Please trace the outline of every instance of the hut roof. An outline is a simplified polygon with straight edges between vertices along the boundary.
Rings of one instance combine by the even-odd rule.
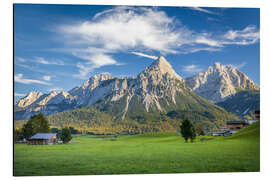
[[[243,120],[238,120],[240,121],[227,121],[227,124],[247,124],[247,122]]]
[[[36,134],[29,139],[49,139],[53,136],[57,134],[55,133],[38,133]]]

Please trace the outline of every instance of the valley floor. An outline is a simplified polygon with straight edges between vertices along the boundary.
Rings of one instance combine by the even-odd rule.
[[[166,173],[184,173],[207,172],[235,172],[260,171],[260,154],[259,125],[255,128],[249,128],[241,133],[231,137],[216,137],[214,140],[213,137],[197,137],[195,143],[185,143],[184,140],[175,133],[163,133],[147,134],[128,136],[120,136],[117,138],[110,136],[96,136],[88,135],[74,136],[71,143],[67,144],[31,146],[23,144],[14,144],[14,176],[34,176],[57,175],[82,175],[105,174],[123,174]],[[201,139],[207,139],[202,141]]]

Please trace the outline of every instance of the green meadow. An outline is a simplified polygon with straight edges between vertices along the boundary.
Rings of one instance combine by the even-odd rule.
[[[67,144],[49,145],[38,145],[14,144],[14,176],[34,176],[57,175],[83,175],[106,174],[124,174],[167,173],[184,173],[207,172],[235,172],[260,171],[260,148],[259,123],[255,123],[247,127],[230,137],[204,137],[200,136],[192,143],[185,143],[183,138],[179,137],[177,133],[152,133],[137,135],[125,135],[116,137],[110,136],[99,136],[87,135],[73,136],[72,143]]]

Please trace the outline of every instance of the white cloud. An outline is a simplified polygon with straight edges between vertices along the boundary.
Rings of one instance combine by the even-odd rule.
[[[213,47],[220,47],[223,45],[217,40],[216,40],[202,36],[198,36],[195,41],[196,43],[201,44],[207,45]]]
[[[36,72],[42,73],[46,73],[46,71],[42,70],[37,67],[30,65],[23,64],[17,63],[15,63],[15,66],[19,66],[24,68],[25,69]]]
[[[51,80],[51,76],[43,76],[43,78],[42,76],[43,80],[50,81]]]
[[[50,85],[50,83],[44,81],[32,79],[29,79],[23,78],[23,74],[15,74],[14,78],[15,82],[25,84],[37,84]]]
[[[36,57],[35,60],[32,61],[34,61],[41,64],[48,65],[64,65],[64,62],[59,60],[48,60],[42,57]]]
[[[225,41],[224,40],[223,44],[231,44],[244,45],[248,45],[256,43],[260,38],[260,33],[258,29],[254,26],[248,26],[242,30],[230,30],[224,35]]]
[[[190,9],[201,12],[214,15],[217,15],[217,13],[212,11],[208,10],[198,7],[190,7]]]
[[[256,28],[258,27],[252,26],[248,26],[241,30],[230,30],[225,33],[225,34],[218,36],[214,36],[211,34],[204,33],[196,37],[195,42],[198,44],[203,44],[212,47],[224,47],[230,45],[248,45],[257,43],[259,41],[260,37],[259,29]]]
[[[67,52],[85,61],[76,64],[79,72],[74,76],[85,79],[93,70],[108,65],[121,65],[111,56],[115,53],[127,53],[131,52],[134,54],[154,59],[156,57],[147,55],[148,52],[157,52],[163,54],[171,54],[180,53],[184,54],[193,53],[200,51],[219,51],[223,48],[229,45],[247,45],[256,43],[259,39],[259,30],[254,26],[249,26],[241,30],[230,30],[227,32],[216,34],[197,32],[186,27],[178,20],[176,20],[172,17],[168,17],[166,13],[156,8],[126,7],[121,6],[103,11],[98,13],[90,20],[86,20],[75,23],[64,24],[57,26],[56,30],[62,38],[67,48]],[[201,8],[195,7],[191,9],[205,13],[212,14],[216,14],[215,12]],[[46,63],[43,58],[40,62]],[[134,52],[135,49],[140,52]]]
[[[87,60],[87,62],[85,63],[77,63],[77,67],[79,68],[79,74],[75,74],[74,77],[80,78],[82,79],[86,79],[89,77],[90,71],[91,73],[94,69],[99,68],[103,66],[112,65],[122,65],[116,61],[111,57],[107,55],[101,53],[99,54],[83,54],[85,55],[74,54],[78,57],[82,59]]]
[[[142,47],[156,50],[165,53],[175,52],[174,48],[178,40],[181,40],[181,34],[172,29],[174,20],[170,18],[163,12],[148,8],[122,8],[117,8],[98,13],[92,21],[85,21],[81,23],[69,25],[64,25],[59,27],[60,31],[70,37],[74,38],[72,42],[90,45],[100,46],[103,48],[111,50],[124,50],[137,47]]]
[[[192,64],[193,65],[188,65],[183,67],[183,71],[189,73],[193,74],[196,73],[203,71],[204,70],[200,67],[198,66],[200,65],[196,65]]]
[[[193,47],[186,49],[187,50],[180,52],[183,54],[196,53],[194,52],[205,51],[212,52],[221,51],[221,48],[217,47],[218,48],[214,47]]]
[[[20,57],[16,57],[16,60],[20,62],[25,62],[26,60],[25,59]]]
[[[245,62],[243,62],[239,64],[226,64],[226,66],[231,66],[235,68],[240,69],[244,67],[244,65],[245,67],[247,63]]]
[[[156,60],[159,58],[157,56],[153,56],[149,55],[139,52],[130,52],[133,54],[144,57]]]
[[[26,94],[20,93],[16,93],[16,91],[14,95],[17,97],[22,97],[26,96]]]
[[[249,26],[241,30],[231,30],[220,35],[215,35],[208,33],[199,33],[189,29],[178,21],[171,17],[168,17],[166,13],[153,8],[146,8],[118,7],[116,8],[110,9],[97,13],[91,21],[85,21],[74,24],[61,25],[57,28],[59,33],[63,34],[65,38],[69,38],[70,45],[79,45],[84,47],[83,50],[88,50],[89,52],[97,51],[105,53],[123,52],[129,50],[138,49],[138,48],[158,51],[164,54],[177,53],[185,46],[195,46],[199,44],[215,47],[219,47],[230,44],[235,44],[244,45],[244,42],[251,43],[256,43],[259,38],[259,30],[254,26]],[[201,8],[193,7],[191,9],[208,13],[214,13],[214,12]],[[239,39],[244,41],[239,41]]]
[[[50,60],[46,59],[43,57],[27,58],[26,59],[21,57],[17,57],[14,59],[18,60],[16,61],[22,63],[29,62],[33,62],[46,65],[65,65],[63,61],[59,60],[51,59]]]
[[[182,43],[181,39],[184,39],[181,34],[173,29],[174,24],[174,20],[170,18],[162,11],[158,11],[154,9],[150,8],[117,7],[117,8],[110,9],[97,13],[91,21],[86,21],[73,24],[62,25],[57,28],[60,34],[64,35],[64,38],[68,38],[67,42],[71,42],[70,46],[72,50],[71,53],[75,56],[88,61],[76,64],[79,70],[79,73],[74,76],[76,77],[86,78],[90,72],[97,68],[108,65],[120,65],[110,54],[120,52],[127,52],[133,49],[155,50],[164,54],[167,53],[176,53],[175,47]],[[83,48],[73,48],[79,46]]]

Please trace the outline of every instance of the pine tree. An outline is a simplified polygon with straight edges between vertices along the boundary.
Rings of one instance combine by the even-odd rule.
[[[48,122],[41,112],[40,114],[32,116],[23,127],[22,129],[24,138],[28,139],[32,136],[37,133],[49,133],[50,131]]]
[[[66,127],[61,130],[60,139],[64,142],[62,143],[67,143],[72,139],[70,129],[67,127]]]
[[[194,127],[192,123],[186,118],[186,120],[185,118],[180,126],[180,132],[182,136],[185,140],[185,142],[188,142],[188,138],[189,140],[190,138],[192,143],[193,141],[196,137],[196,132]]]
[[[195,128],[193,125],[194,124],[191,124],[191,128],[190,131],[191,129],[190,138],[191,142],[193,142],[196,137],[196,133]]]

